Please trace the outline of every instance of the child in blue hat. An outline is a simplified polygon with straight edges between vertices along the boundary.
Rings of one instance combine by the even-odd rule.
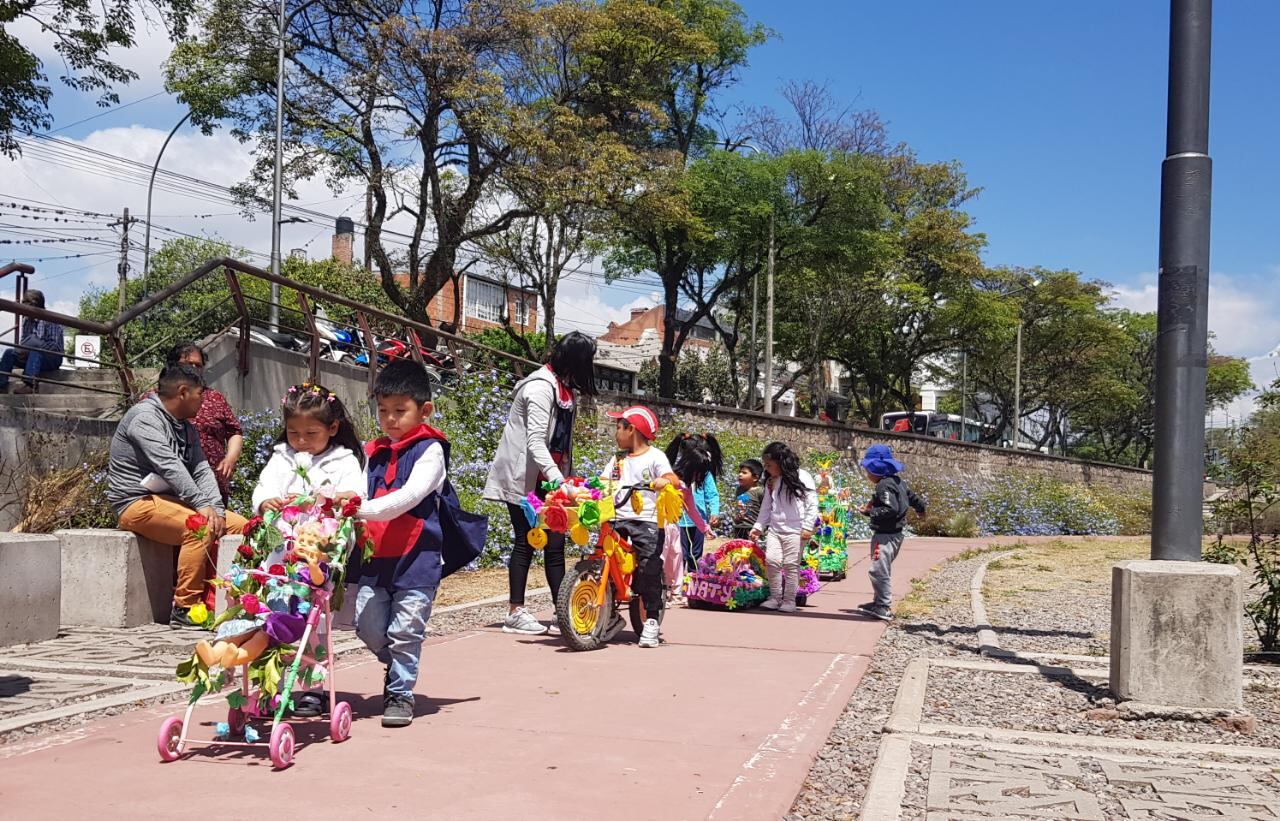
[[[858,607],[858,611],[865,615],[884,621],[892,620],[891,566],[902,546],[904,529],[909,509],[914,509],[920,515],[925,515],[925,503],[899,475],[904,468],[904,464],[894,458],[890,446],[877,444],[869,447],[860,463],[874,489],[871,500],[859,510],[869,518],[872,531],[870,577],[874,593],[874,600]]]

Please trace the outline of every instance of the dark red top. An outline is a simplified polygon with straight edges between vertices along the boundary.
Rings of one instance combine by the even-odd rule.
[[[242,429],[238,418],[225,398],[220,392],[207,388],[204,392],[203,402],[199,414],[192,420],[198,432],[202,448],[211,467],[215,468],[226,457],[228,440],[233,436],[242,434]],[[225,502],[229,497],[229,483],[218,477],[218,483]]]

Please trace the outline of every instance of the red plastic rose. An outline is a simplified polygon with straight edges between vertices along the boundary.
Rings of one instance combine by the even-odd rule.
[[[262,607],[260,601],[256,595],[252,594],[246,594],[240,597],[240,603],[245,613],[251,615],[255,615],[261,611]]]
[[[247,521],[243,529],[243,533],[246,538],[251,537],[255,532],[263,523],[263,518],[260,516],[254,516]]]
[[[552,505],[544,508],[542,513],[547,528],[553,532],[562,533],[568,530],[569,526],[569,516],[567,511],[563,506],[557,505]]]
[[[237,551],[239,555],[247,559],[253,557],[254,552],[251,546],[247,544],[242,544],[238,546]]]
[[[361,502],[360,497],[353,497],[343,504],[342,515],[345,518],[350,518],[356,515],[359,509]]]
[[[196,532],[207,526],[208,522],[207,517],[199,513],[193,513],[187,517],[185,524],[186,529],[192,532]]]
[[[285,566],[281,564],[273,564],[268,570],[269,573],[274,576],[284,576],[287,572]]]

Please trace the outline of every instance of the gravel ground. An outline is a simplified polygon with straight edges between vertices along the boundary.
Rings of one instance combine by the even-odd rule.
[[[976,636],[972,626],[968,590],[972,575],[984,558],[949,563],[929,578],[923,598],[938,603],[930,616],[922,619],[904,619],[893,624],[882,637],[868,669],[812,767],[785,821],[849,820],[858,818],[867,783],[878,751],[881,730],[890,713],[904,667],[914,657],[970,657],[976,652]]]
[[[1280,675],[1254,675],[1244,691],[1245,709],[1255,717],[1258,726],[1253,734],[1242,734],[1209,722],[1158,719],[1128,720],[1088,718],[1086,711],[1115,707],[1105,686],[1078,679],[956,669],[935,666],[930,668],[923,716],[926,722],[1056,733],[1184,742],[1280,747]]]

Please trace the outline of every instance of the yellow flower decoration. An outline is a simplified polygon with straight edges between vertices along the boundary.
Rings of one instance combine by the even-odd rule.
[[[618,559],[620,571],[625,575],[633,574],[636,564],[634,554],[625,551],[620,553]]]
[[[197,603],[189,608],[188,615],[189,619],[194,623],[202,625],[209,619],[209,613],[205,604],[201,603]]]
[[[640,493],[633,493],[631,497],[631,506],[634,513],[639,514],[643,512],[644,506],[644,500]]]
[[[581,524],[575,524],[570,531],[570,537],[574,543],[580,546],[584,546],[588,543],[590,536],[589,530]]]
[[[659,492],[657,500],[657,514],[659,528],[678,522],[683,515],[684,509],[684,498],[680,490],[673,485],[667,485]]]
[[[548,540],[547,532],[541,528],[530,529],[527,538],[528,542],[531,548],[539,550],[545,548]]]

